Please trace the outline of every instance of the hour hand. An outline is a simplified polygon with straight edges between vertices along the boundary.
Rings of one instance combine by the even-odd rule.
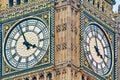
[[[27,48],[27,50],[30,49],[30,45],[33,49],[34,48],[37,46],[34,44],[32,45],[31,43],[27,42],[23,42],[23,46],[24,44]]]
[[[100,58],[103,58],[99,51],[98,47],[96,46],[94,46],[94,47],[96,51],[98,56],[100,56]]]
[[[97,36],[95,36],[95,39],[96,47],[98,47],[97,38]]]
[[[23,41],[23,46],[24,44],[27,48],[27,50],[30,49],[29,43],[25,41],[24,43]]]
[[[36,46],[34,43],[33,46],[30,42],[29,45],[30,46],[33,48],[37,47]]]

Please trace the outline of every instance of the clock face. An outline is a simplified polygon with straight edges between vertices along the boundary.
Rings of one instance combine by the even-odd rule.
[[[84,51],[88,61],[92,68],[95,72],[101,75],[105,75],[110,72],[110,71],[112,64],[112,53],[111,49],[110,44],[106,35],[104,31],[97,25],[92,24],[88,26],[87,27],[84,32],[84,42],[83,47],[84,45]]]
[[[28,68],[33,66],[40,61],[45,54],[48,48],[49,42],[49,32],[48,28],[41,20],[33,18],[28,18],[30,19],[26,19],[22,21],[21,21],[12,27],[9,32],[7,36],[6,37],[4,45],[4,54],[5,58],[9,65],[15,68],[19,69]]]

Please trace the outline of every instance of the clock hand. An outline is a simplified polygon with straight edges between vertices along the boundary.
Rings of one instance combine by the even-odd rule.
[[[100,52],[99,53],[99,49],[98,48],[98,52],[101,59],[103,58]]]
[[[21,26],[19,26],[24,39],[23,46],[24,44],[27,48],[27,50],[31,48],[30,47],[31,45],[34,49],[36,46],[35,44],[33,45],[27,41],[25,36],[22,30]]]
[[[30,47],[31,45],[33,49],[34,48],[37,46],[34,44],[32,46],[32,44],[28,42],[28,46]]]
[[[24,41],[23,44],[24,45],[28,48],[27,49],[31,48],[29,47],[29,43],[28,43],[24,34],[20,25],[19,26],[20,30],[23,36]]]
[[[46,51],[42,48],[38,47],[34,44],[32,45],[31,43],[27,42],[28,43],[28,47],[32,46],[32,48],[36,48],[42,50]],[[46,38],[44,38],[39,40],[40,42],[46,40],[50,38],[48,37]]]
[[[95,45],[94,47],[96,51],[98,56],[100,55],[98,51],[98,49]]]
[[[24,44],[27,48],[27,50],[30,49],[29,42],[25,42],[27,41],[23,42],[23,46]]]
[[[99,58],[102,58],[102,54],[101,56],[99,49],[98,48],[97,38],[96,40],[97,36],[95,34],[95,38],[96,46],[94,46],[95,49],[98,54],[97,55],[101,57]]]
[[[95,36],[95,41],[97,49],[98,47],[97,41],[96,37],[98,36]]]
[[[27,50],[31,48],[30,47],[31,45],[34,49],[36,45],[35,44],[33,45],[31,44],[27,41],[25,36],[22,30],[21,26],[20,25],[20,29],[24,39],[23,46],[24,44],[27,48]]]
[[[19,27],[24,39],[24,42],[22,43],[27,42],[26,38],[24,34],[20,25],[19,26]]]
[[[94,47],[96,51],[98,56],[100,56],[101,59],[102,57],[102,56],[99,51],[98,47],[94,46]]]

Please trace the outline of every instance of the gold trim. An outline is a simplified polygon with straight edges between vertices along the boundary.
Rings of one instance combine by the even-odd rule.
[[[105,76],[106,77],[110,75],[113,69],[114,63],[114,53],[111,41],[108,34],[107,33],[103,26],[96,22],[90,22],[84,26],[86,26],[86,27],[92,24],[95,24],[99,26],[99,28],[101,28],[105,34],[107,39],[108,39],[108,43],[109,42],[112,53],[112,63],[111,68],[107,74],[103,76]],[[108,27],[109,29],[111,28],[109,27]]]
[[[44,22],[45,21],[40,18],[35,16],[33,17],[34,16],[30,16],[25,18],[20,19],[17,21],[11,26],[10,27],[8,31],[6,33],[5,37],[4,37],[2,46],[3,48],[2,47],[2,52],[3,58],[7,65],[8,65],[12,68],[16,70],[26,70],[24,69],[20,69],[12,67],[8,62],[5,57],[4,52],[4,46],[7,36],[13,27],[19,23],[19,22],[24,20],[28,18],[35,18],[40,20]],[[50,41],[48,41],[48,43],[47,50],[50,44]],[[50,29],[48,32],[48,33],[50,37]],[[48,27],[48,26],[50,26],[45,23],[44,24]],[[35,67],[34,66],[34,65],[30,67],[29,68]],[[44,64],[43,62],[42,66]],[[45,64],[47,64],[46,62]],[[43,57],[44,57],[44,56],[43,55]],[[41,58],[41,60],[42,60],[42,59]],[[36,62],[36,64],[37,64],[37,63]],[[15,70],[15,72],[16,72],[16,71]]]

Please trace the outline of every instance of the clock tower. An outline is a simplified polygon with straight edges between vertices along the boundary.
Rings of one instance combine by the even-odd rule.
[[[115,21],[112,20],[112,6],[116,2],[113,0],[6,0],[2,1],[0,0],[0,10],[1,8],[0,17],[0,65],[0,79],[5,80],[97,80],[117,80],[117,53],[116,42],[117,44],[116,34],[114,29],[115,25]]]

